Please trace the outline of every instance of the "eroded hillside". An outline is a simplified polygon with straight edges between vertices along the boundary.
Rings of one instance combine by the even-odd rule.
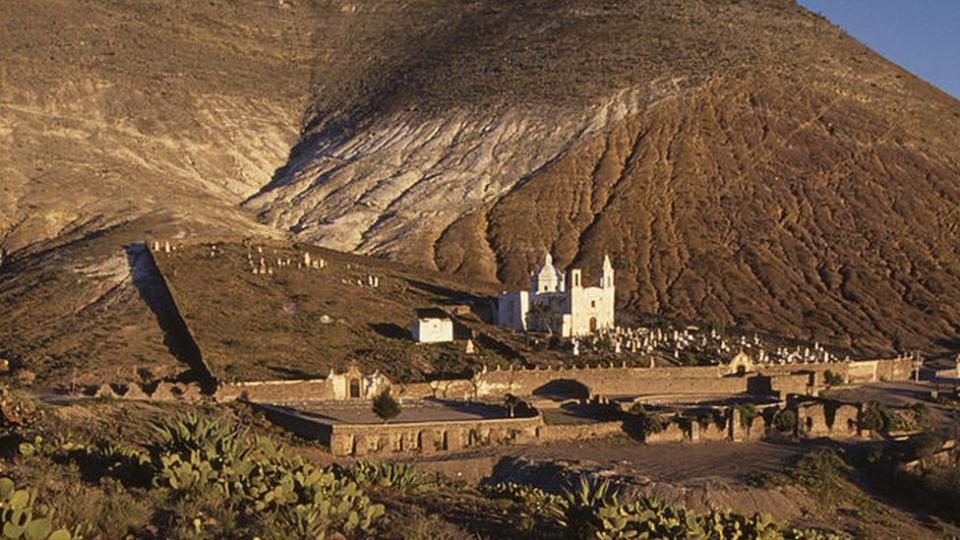
[[[580,264],[589,273],[609,251],[618,269],[619,302],[624,314],[680,316],[833,343],[869,353],[918,348],[939,352],[958,348],[960,261],[958,231],[960,104],[892,64],[789,0],[493,0],[181,2],[46,0],[5,6],[0,24],[0,229],[0,355],[62,375],[92,355],[134,377],[139,365],[156,364],[165,375],[183,368],[136,281],[137,258],[130,246],[147,238],[293,235],[321,246],[400,261],[464,278],[520,286],[547,249],[561,265]]]
[[[75,232],[100,231],[151,212],[170,214],[171,233],[206,226],[227,230],[246,229],[268,232],[235,208],[239,201],[253,193],[285,162],[290,146],[295,142],[308,89],[311,63],[309,12],[306,5],[271,2],[173,2],[161,3],[46,0],[5,5],[0,20],[0,43],[4,51],[0,74],[0,244],[8,252]]]
[[[324,41],[325,57],[354,58],[369,68],[347,70],[339,63],[321,64],[312,122],[287,168],[247,204],[270,223],[328,247],[381,256],[519,287],[546,250],[553,250],[561,263],[594,266],[609,251],[620,269],[621,305],[629,311],[709,319],[848,345],[866,351],[949,346],[960,322],[960,263],[957,252],[960,104],[883,59],[820,18],[787,1],[697,2],[623,0],[615,2],[473,2],[441,10],[433,2],[374,2],[337,10],[338,25],[361,37],[370,60],[357,57],[352,40]],[[388,32],[407,24],[419,29],[412,43]]]

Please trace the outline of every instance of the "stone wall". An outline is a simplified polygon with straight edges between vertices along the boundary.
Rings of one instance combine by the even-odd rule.
[[[429,454],[440,451],[456,451],[497,445],[523,444],[535,441],[542,423],[542,416],[526,418],[499,419],[468,421],[454,421],[425,423],[332,425],[329,440],[331,454],[338,456],[355,456],[359,457],[411,452]]]
[[[860,411],[860,405],[823,400],[808,402],[797,403],[798,433],[802,436],[811,438],[826,437],[837,439],[854,438],[862,435],[858,422]]]
[[[477,376],[477,391],[479,396],[499,396],[509,393],[521,396],[560,394],[576,390],[583,392],[583,397],[594,395],[634,395],[654,393],[721,393],[730,391],[739,392],[745,391],[745,384],[742,379],[729,378],[722,381],[719,366],[700,367],[641,368],[629,367],[583,367],[548,369],[513,369],[488,371]]]
[[[180,401],[195,402],[201,400],[203,396],[200,386],[196,384],[184,384],[165,382],[160,382],[154,385],[128,384],[103,384],[97,387],[89,388],[85,393],[89,396],[99,398],[162,401]]]
[[[216,400],[222,402],[242,399],[247,401],[264,403],[271,402],[285,402],[323,400],[333,400],[337,398],[333,383],[328,377],[324,379],[302,380],[289,380],[231,383],[223,383],[219,385],[214,395]]]
[[[566,441],[589,440],[624,434],[622,421],[610,421],[608,422],[602,422],[585,424],[563,425],[544,425],[539,428],[538,433],[538,442]]]
[[[913,359],[905,356],[900,358],[878,360],[877,373],[878,379],[882,381],[901,381],[910,379],[913,372]]]

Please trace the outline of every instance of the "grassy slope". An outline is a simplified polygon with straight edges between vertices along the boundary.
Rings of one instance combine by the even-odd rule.
[[[463,370],[483,362],[496,363],[499,356],[493,351],[481,351],[480,355],[466,356],[462,345],[417,345],[410,340],[408,329],[415,309],[457,300],[480,301],[497,290],[486,284],[470,284],[380,261],[283,243],[251,241],[248,246],[238,243],[218,243],[218,255],[211,257],[209,244],[189,245],[172,253],[153,254],[171,289],[182,315],[215,376],[225,380],[251,380],[317,377],[326,375],[330,369],[342,369],[354,359],[366,370],[380,369],[391,376],[417,379],[430,372],[461,374]],[[297,269],[305,250],[328,262],[324,269]],[[254,275],[247,257],[248,252],[257,267],[262,256],[274,271],[274,275]],[[368,276],[379,277],[379,287],[368,286]],[[291,260],[291,266],[277,267],[277,259]],[[321,322],[324,315],[332,320],[326,324]]]

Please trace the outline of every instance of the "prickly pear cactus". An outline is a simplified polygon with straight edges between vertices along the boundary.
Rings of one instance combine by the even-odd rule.
[[[33,490],[16,489],[14,482],[10,478],[0,477],[0,519],[2,519],[2,537],[6,539],[45,540],[71,540],[74,536],[65,529],[54,529],[51,513],[39,506],[35,509],[36,494]],[[46,514],[41,517],[37,514]]]

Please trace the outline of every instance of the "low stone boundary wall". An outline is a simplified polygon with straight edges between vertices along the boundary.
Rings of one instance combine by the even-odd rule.
[[[182,401],[193,402],[201,400],[203,396],[200,386],[196,384],[184,384],[161,382],[153,386],[143,385],[135,383],[127,384],[103,384],[86,392],[90,396],[100,398],[137,400],[168,401]]]
[[[624,434],[623,422],[619,421],[610,421],[585,424],[559,425],[553,425],[545,424],[538,429],[538,442],[572,441],[597,439]]]
[[[865,434],[859,425],[859,421],[862,405],[857,403],[846,403],[818,400],[818,401],[798,403],[796,408],[798,420],[797,430],[799,435],[812,438],[825,437],[836,439],[845,439],[863,437]]]
[[[332,453],[337,456],[364,456],[408,452],[428,454],[440,451],[453,451],[497,445],[523,444],[536,441],[543,417],[539,416],[524,418],[394,424],[332,425],[329,444]]]
[[[213,396],[216,400],[222,402],[242,399],[247,401],[264,403],[275,402],[309,401],[332,400],[337,398],[333,386],[329,379],[312,379],[308,380],[287,380],[232,383],[221,383]]]

